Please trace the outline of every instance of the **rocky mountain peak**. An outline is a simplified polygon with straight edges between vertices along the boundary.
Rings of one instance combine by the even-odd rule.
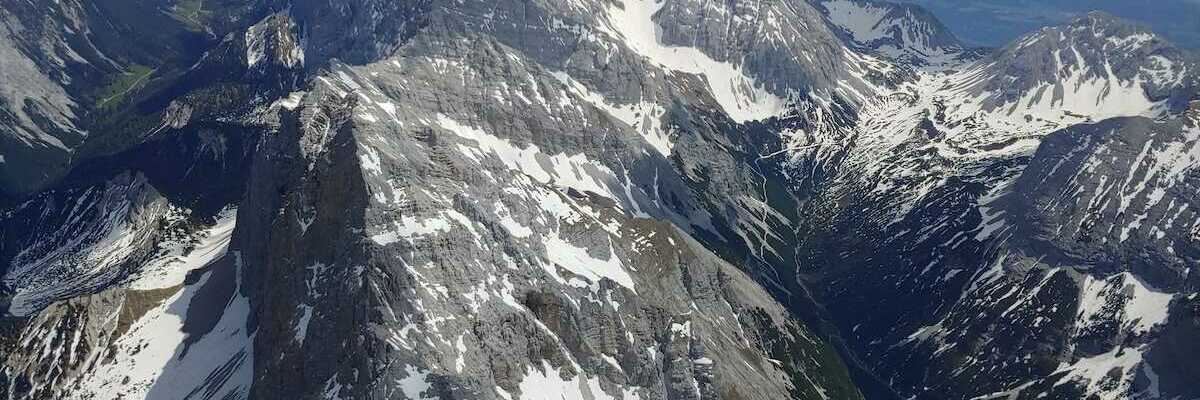
[[[1145,27],[1134,22],[1100,11],[1092,11],[1060,25],[1047,27],[1023,37],[1006,49],[1013,50],[1035,46],[1052,50],[1069,50],[1073,47],[1086,58],[1097,57],[1106,57],[1116,59],[1130,59],[1157,54],[1178,58],[1180,50],[1166,39]]]
[[[1138,25],[1103,12],[1092,12],[1059,26],[1047,27],[1023,37],[1002,49],[993,57],[994,70],[1010,79],[1008,83],[997,83],[995,88],[1010,93],[1023,92],[1044,83],[1074,79],[1079,82],[1099,81],[1111,86],[1136,87],[1147,100],[1158,101],[1171,98],[1179,88],[1194,84],[1197,68],[1195,55],[1179,48],[1160,36]]]
[[[1143,33],[1158,36],[1147,28],[1133,21],[1121,18],[1105,11],[1093,10],[1072,19],[1064,24],[1070,31],[1086,32],[1097,38],[1107,38],[1114,37],[1118,38],[1127,37],[1133,34]]]
[[[1140,26],[1104,13],[1092,12],[1062,25],[1043,28],[1020,38],[977,63],[960,82],[972,95],[984,98],[983,107],[988,110],[1005,110],[1008,114],[1054,115],[1060,110],[1095,120],[1118,116],[1155,116],[1177,112],[1183,109],[1200,81],[1200,67],[1195,54],[1180,48]]]
[[[304,68],[304,42],[298,27],[286,13],[278,13],[270,16],[247,29],[245,34],[246,60],[247,67],[251,69],[260,68],[264,66],[276,66],[284,68]]]
[[[512,399],[1039,398],[1193,398],[1195,367],[1200,254],[1200,131],[1186,101],[1197,100],[1193,57],[1137,27],[1098,14],[1039,31],[999,50],[968,49],[927,12],[914,6],[856,0],[538,0],[199,0],[154,0],[150,13],[130,14],[120,0],[94,0],[101,13],[64,26],[97,28],[114,15],[167,24],[201,39],[171,63],[120,52],[104,95],[87,94],[38,71],[16,24],[0,26],[2,74],[59,86],[15,93],[0,79],[0,126],[19,110],[32,117],[76,104],[105,118],[78,126],[89,138],[53,167],[20,170],[43,178],[0,208],[0,399],[149,398]]]
[[[891,58],[918,65],[940,64],[948,62],[962,55],[966,48],[955,35],[927,10],[917,5],[865,0],[825,0],[817,3],[824,11],[829,21],[851,39],[853,43]]]
[[[822,20],[822,14],[810,2],[797,0],[775,1],[760,0],[718,3],[696,0],[664,0],[653,18],[658,30],[658,38],[665,46],[694,47],[718,62],[727,62],[739,67],[784,98],[791,92],[822,91],[837,87],[839,81],[847,81],[853,79],[842,67],[847,63],[842,44]],[[655,0],[624,0],[626,5],[659,1]]]
[[[370,0],[340,1],[322,0],[300,0],[287,3],[284,9],[301,27],[307,40],[308,62],[312,65],[323,65],[327,59],[336,58],[348,63],[361,64],[377,60],[392,53],[426,23],[427,18],[434,7],[443,7],[447,5],[430,0],[392,1]]]

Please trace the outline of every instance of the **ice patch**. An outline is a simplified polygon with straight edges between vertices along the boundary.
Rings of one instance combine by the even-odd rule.
[[[428,399],[434,399],[434,397],[428,397],[423,394],[433,386],[426,379],[430,372],[428,370],[422,371],[416,367],[411,365],[406,365],[405,370],[408,375],[399,381],[401,391],[407,399],[421,400]]]
[[[298,343],[303,343],[306,338],[308,329],[313,315],[313,307],[306,304],[300,305],[301,314],[296,324],[296,331],[295,338]]]

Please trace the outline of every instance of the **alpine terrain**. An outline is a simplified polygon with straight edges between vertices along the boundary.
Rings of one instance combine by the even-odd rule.
[[[965,46],[930,13],[916,6],[857,0],[0,0],[0,399],[1200,399],[1200,251],[1200,57],[1139,26],[1099,12],[1038,30],[1000,48]]]

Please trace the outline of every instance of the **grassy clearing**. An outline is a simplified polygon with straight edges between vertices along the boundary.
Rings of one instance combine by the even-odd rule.
[[[130,93],[146,83],[155,70],[147,66],[134,64],[124,73],[113,77],[109,83],[99,91],[98,99],[96,105],[97,108],[104,108],[110,106],[122,104]]]
[[[203,0],[180,0],[173,8],[173,14],[175,18],[188,25],[189,29],[200,32],[204,31],[206,26],[212,15],[212,11],[204,9]]]

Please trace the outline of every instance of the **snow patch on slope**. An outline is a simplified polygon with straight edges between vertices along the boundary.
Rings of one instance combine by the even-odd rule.
[[[889,37],[888,26],[881,24],[888,13],[888,9],[878,6],[857,3],[845,0],[839,0],[821,3],[826,9],[831,22],[845,29],[857,42],[866,43]]]
[[[236,208],[228,208],[220,213],[215,224],[192,235],[185,240],[162,243],[157,257],[149,261],[135,276],[129,284],[130,288],[136,290],[147,290],[174,287],[182,284],[188,272],[204,267],[225,254],[235,226],[237,213]]]
[[[1002,93],[979,90],[997,79],[1007,79],[992,75],[991,62],[981,61],[939,71],[917,71],[919,79],[879,93],[860,109],[856,141],[847,161],[853,171],[875,190],[871,194],[896,204],[894,215],[901,215],[919,200],[943,185],[948,177],[970,174],[984,164],[1033,154],[1046,134],[1074,125],[1122,116],[1161,116],[1166,103],[1149,100],[1141,80],[1124,81],[1117,78],[1108,64],[1098,76],[1086,68],[1074,68],[1065,63],[1061,81],[1042,84],[1005,102]],[[985,237],[1000,227],[996,219],[989,219]],[[1019,174],[1020,169],[1012,169],[1009,176],[998,177],[1002,181]]]
[[[738,122],[760,120],[781,114],[785,108],[785,101],[760,86],[758,82],[744,74],[740,66],[715,60],[696,48],[666,46],[660,42],[661,29],[652,18],[664,5],[656,0],[623,0],[623,6],[609,5],[608,16],[612,36],[622,39],[627,46],[652,62],[669,70],[702,75],[707,79],[713,97],[730,118]]]
[[[963,48],[936,23],[914,13],[912,9],[905,6],[848,0],[835,0],[820,3],[826,10],[831,23],[845,30],[860,45],[872,48],[882,54],[897,60],[911,60],[918,64],[941,67],[954,63],[963,52]]]
[[[371,236],[370,239],[377,244],[383,246],[402,241],[412,242],[416,238],[452,231],[455,222],[465,221],[465,217],[453,210],[444,210],[434,217],[424,218],[409,216],[404,216],[393,223],[393,228],[387,229],[380,233]],[[464,227],[470,227],[468,220]]]
[[[661,121],[666,111],[662,106],[645,101],[637,103],[624,105],[616,105],[608,102],[603,95],[594,92],[565,73],[558,72],[553,75],[577,95],[617,119],[630,126],[641,135],[652,148],[665,157],[670,157],[674,145],[669,134],[662,125]]]
[[[543,360],[543,364],[539,367],[527,367],[526,373],[519,385],[521,393],[519,399],[525,400],[635,400],[640,398],[635,388],[621,388],[622,392],[620,396],[614,396],[607,393],[601,388],[599,379],[584,377],[576,373],[569,379],[563,378],[563,371],[553,366],[547,361]]]
[[[250,310],[248,299],[240,295],[241,257],[235,253],[233,266],[237,269],[226,276],[235,278],[233,296],[226,304],[197,304],[196,297],[206,285],[224,283],[212,281],[217,272],[207,271],[199,281],[180,290],[132,324],[127,332],[110,345],[112,358],[105,367],[85,376],[78,393],[80,398],[145,398],[182,399],[200,393],[209,393],[208,398],[245,397],[253,380],[253,339],[245,329]],[[209,332],[197,338],[184,332],[184,325],[196,306],[203,307],[222,307],[219,320]],[[197,376],[210,376],[208,380],[197,380]]]
[[[1169,304],[1173,298],[1173,294],[1155,291],[1127,271],[1102,280],[1087,275],[1082,285],[1077,326],[1087,326],[1095,319],[1104,318],[1103,313],[1114,309],[1118,310],[1116,317],[1119,325],[1124,329],[1129,329],[1135,334],[1142,334],[1167,321]]]
[[[26,315],[53,301],[116,281],[129,265],[152,247],[161,221],[180,217],[180,210],[172,207],[141,175],[122,175],[103,185],[85,189],[76,193],[62,192],[72,204],[58,204],[54,201],[31,202],[26,205],[41,206],[38,230],[34,230],[29,244],[12,258],[11,267],[3,277],[4,284],[15,289],[8,312],[14,315]],[[55,217],[60,214],[66,217],[60,220]]]
[[[1056,386],[1071,382],[1082,383],[1087,394],[1084,398],[1095,398],[1103,400],[1111,400],[1126,399],[1133,384],[1134,376],[1138,369],[1146,370],[1150,366],[1143,361],[1144,348],[1122,348],[1118,347],[1107,353],[1091,357],[1080,359],[1071,364],[1063,364],[1055,374],[1066,372],[1064,376],[1056,382]]]
[[[624,189],[611,182],[616,182],[615,173],[602,163],[590,159],[583,153],[572,155],[561,154],[549,155],[542,152],[538,146],[531,144],[523,149],[505,139],[487,133],[477,128],[465,125],[443,114],[437,114],[438,125],[462,138],[472,140],[478,144],[476,148],[460,145],[460,150],[469,157],[477,161],[489,154],[494,154],[510,169],[522,172],[540,183],[567,187],[583,192],[589,192],[601,195],[619,202],[625,198]]]
[[[553,265],[544,266],[548,273],[563,282],[579,287],[588,287],[602,279],[609,279],[630,290],[635,291],[633,278],[626,270],[610,244],[608,259],[601,259],[591,256],[587,248],[578,247],[557,236],[549,236],[545,242],[547,257]],[[581,282],[575,278],[565,281],[554,268],[558,266],[589,281]]]

